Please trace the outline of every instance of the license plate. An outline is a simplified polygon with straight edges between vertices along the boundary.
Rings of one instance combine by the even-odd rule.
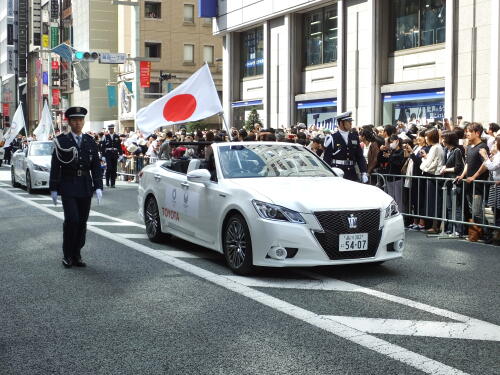
[[[339,234],[339,251],[360,251],[368,249],[368,233],[358,233],[354,234]]]

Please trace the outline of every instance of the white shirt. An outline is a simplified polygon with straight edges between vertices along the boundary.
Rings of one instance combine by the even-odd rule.
[[[344,140],[346,144],[348,143],[348,139],[349,131],[343,131],[339,129],[340,130],[338,130]]]

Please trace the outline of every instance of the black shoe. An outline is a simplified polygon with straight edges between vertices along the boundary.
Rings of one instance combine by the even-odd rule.
[[[73,264],[72,260],[64,257],[63,256],[62,263],[65,268],[70,268],[74,265]]]
[[[111,185],[111,188],[115,188],[115,185]]]
[[[81,257],[80,259],[75,260],[73,263],[74,266],[79,267],[86,267],[86,263],[82,261]]]

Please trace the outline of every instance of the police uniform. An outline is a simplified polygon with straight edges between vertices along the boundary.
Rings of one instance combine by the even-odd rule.
[[[64,267],[79,266],[85,266],[81,259],[81,248],[85,245],[86,227],[90,209],[92,196],[95,190],[102,189],[102,174],[100,165],[97,145],[94,139],[86,134],[82,134],[78,144],[73,133],[68,133],[57,136],[51,162],[49,188],[51,192],[57,192],[61,197],[64,212],[63,235],[63,263]],[[70,107],[65,114],[67,118],[80,116],[84,117],[87,111],[84,107]],[[76,149],[76,154],[72,151]]]
[[[326,137],[325,136],[324,145],[325,150],[323,160],[332,167],[341,168],[344,172],[344,178],[354,181],[359,181],[355,168],[356,163],[361,173],[366,175],[367,170],[367,166],[360,143],[358,135],[349,131],[346,142],[340,130]],[[337,116],[337,121],[352,121],[351,116],[352,112],[345,112]]]
[[[107,134],[101,142],[101,152],[104,156],[106,160],[106,171],[105,175],[106,179],[106,186],[115,187],[115,183],[117,172],[117,168],[118,156],[122,154],[121,144],[121,140],[117,134]],[[107,129],[114,129],[114,125],[109,125]]]

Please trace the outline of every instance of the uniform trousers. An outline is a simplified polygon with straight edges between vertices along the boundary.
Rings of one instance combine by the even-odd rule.
[[[65,258],[75,260],[79,260],[81,257],[80,252],[85,243],[86,231],[87,222],[91,205],[91,197],[66,197],[62,196],[62,204],[64,212],[63,233],[63,253]]]
[[[117,153],[112,151],[108,151],[105,155],[106,163],[106,174],[105,172],[106,183],[108,186],[110,182],[112,187],[113,185],[114,187],[117,174],[117,167],[118,155]]]

